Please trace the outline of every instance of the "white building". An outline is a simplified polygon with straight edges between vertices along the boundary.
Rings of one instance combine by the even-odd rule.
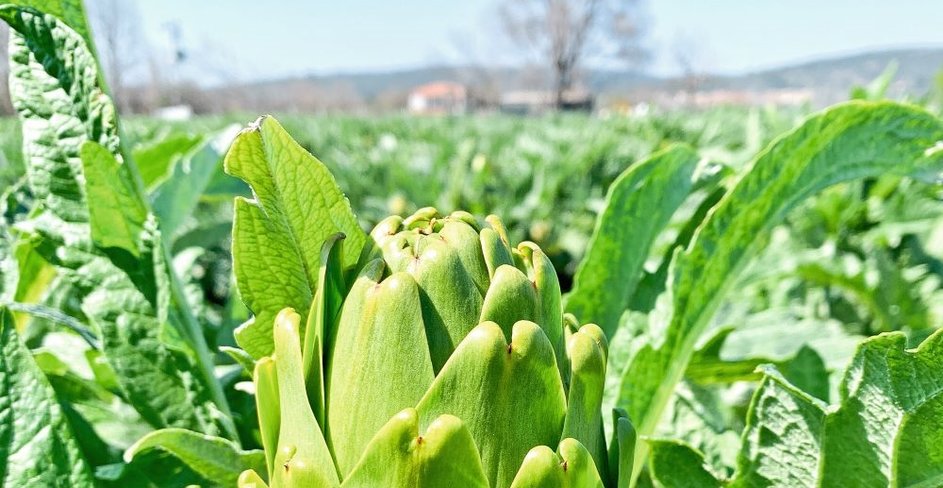
[[[468,107],[468,96],[467,89],[461,84],[453,82],[442,81],[425,84],[415,88],[408,96],[408,111],[415,114],[450,115],[457,115],[464,114]]]

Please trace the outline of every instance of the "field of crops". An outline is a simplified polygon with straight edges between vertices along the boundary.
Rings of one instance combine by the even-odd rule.
[[[99,70],[79,2],[50,0],[0,8],[0,17],[11,26],[11,94],[18,116],[0,124],[0,486],[489,487],[943,486],[943,124],[938,107],[882,100],[881,84],[855,92],[855,100],[825,109],[724,108],[625,115],[475,116],[444,118],[236,114],[175,122],[117,115]]]

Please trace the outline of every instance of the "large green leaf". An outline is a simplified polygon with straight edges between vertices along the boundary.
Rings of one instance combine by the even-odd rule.
[[[688,196],[692,188],[694,171],[698,161],[697,155],[687,146],[673,146],[629,168],[610,186],[605,209],[599,217],[585,257],[575,275],[573,290],[567,297],[566,310],[576,315],[581,323],[596,323],[611,337],[618,324],[619,318],[626,309],[638,283],[651,246],[657,236],[668,223],[671,217]]]
[[[270,354],[272,350],[272,324],[275,316],[283,307],[291,307],[306,316],[317,286],[321,246],[328,237],[338,232],[346,234],[342,263],[346,269],[356,264],[367,237],[359,226],[347,200],[325,166],[295,142],[273,117],[264,117],[240,134],[233,143],[224,161],[227,173],[245,180],[252,188],[255,200],[237,197],[233,235],[233,258],[236,280],[241,296],[255,316],[254,320],[237,330],[236,335],[240,346],[257,358]]]
[[[81,0],[11,0],[5,3],[33,8],[43,13],[52,15],[63,22],[80,35],[83,39],[86,45],[93,46],[93,38],[90,31],[84,7],[84,2]],[[94,54],[94,49],[89,50]]]
[[[0,15],[16,33],[11,36],[10,49],[11,64],[10,91],[13,104],[20,116],[23,128],[23,142],[30,188],[46,214],[58,225],[87,221],[80,149],[87,139],[99,143],[112,152],[117,152],[119,146],[114,107],[99,83],[95,59],[80,36],[52,16],[13,6],[2,6]]]
[[[0,308],[0,481],[3,486],[32,487],[94,487],[92,473],[81,452],[51,387],[16,334],[12,316],[6,308]]]
[[[940,120],[920,109],[899,104],[854,102],[837,106],[809,119],[798,128],[775,142],[761,154],[737,184],[713,210],[686,251],[679,254],[673,262],[670,287],[662,308],[654,313],[647,344],[632,359],[624,374],[619,404],[627,409],[641,436],[654,431],[678,381],[682,378],[697,341],[739,273],[754,253],[764,245],[771,229],[791,209],[804,199],[833,184],[857,178],[888,173],[906,175],[940,168],[942,158],[939,143],[943,138],[943,125]],[[639,443],[637,459],[643,459],[647,444]],[[636,475],[643,464],[636,461]]]
[[[883,486],[920,487],[939,486],[943,480],[943,334],[939,330],[914,351],[905,350],[906,337],[900,333],[881,334],[862,343],[842,382],[840,401],[836,408],[826,409],[825,405],[794,387],[773,369],[767,369],[765,378],[754,396],[747,421],[734,486]]]
[[[183,301],[171,296],[175,287],[166,262],[157,226],[141,193],[141,188],[130,164],[115,159],[119,149],[114,108],[101,87],[96,63],[81,37],[54,17],[11,6],[0,7],[0,16],[17,32],[11,45],[11,96],[21,119],[29,182],[39,210],[18,228],[37,237],[36,251],[48,262],[54,264],[76,289],[84,313],[99,330],[103,350],[131,404],[155,427],[186,427],[209,433],[220,433],[220,427],[232,435],[225,399],[214,377],[205,343],[199,331],[168,311],[169,304]]]
[[[183,429],[169,428],[155,431],[144,436],[128,449],[125,454],[126,461],[133,464],[134,457],[149,450],[159,449],[172,455],[215,486],[232,487],[236,485],[239,476],[244,470],[253,469],[259,472],[265,472],[265,454],[260,451],[244,451],[228,440]]]

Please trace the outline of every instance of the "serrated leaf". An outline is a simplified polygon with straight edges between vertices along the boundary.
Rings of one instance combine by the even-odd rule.
[[[203,337],[168,311],[173,287],[156,223],[148,213],[133,166],[116,158],[119,147],[114,108],[104,90],[93,55],[80,35],[52,16],[12,6],[2,6],[0,16],[17,32],[11,45],[11,96],[21,120],[29,183],[39,209],[27,221],[20,223],[20,230],[37,237],[36,252],[56,267],[77,290],[82,309],[99,331],[105,357],[116,373],[125,396],[147,421],[156,427],[187,427],[212,434],[224,430],[234,436],[226,402],[211,370]]]
[[[272,324],[275,316],[283,307],[293,307],[306,317],[318,283],[321,244],[331,235],[342,231],[346,236],[342,261],[345,268],[355,266],[367,237],[359,225],[348,202],[325,166],[295,142],[273,118],[265,117],[237,137],[223,162],[227,172],[244,180],[252,187],[255,200],[236,198],[236,213],[233,234],[233,257],[236,280],[241,296],[255,316],[255,321],[237,330],[237,342],[256,358],[272,353]]]
[[[58,403],[51,387],[16,334],[12,316],[6,308],[0,308],[0,454],[0,481],[3,486],[32,487],[94,487],[94,480],[91,470],[81,454],[79,447]]]
[[[184,427],[207,433],[221,432],[217,422],[225,422],[222,414],[213,403],[206,380],[200,377],[194,354],[185,347],[165,318],[167,294],[166,285],[152,281],[142,289],[125,273],[106,258],[73,250],[66,254],[77,261],[75,269],[65,268],[64,273],[81,288],[83,312],[98,329],[106,359],[117,374],[121,387],[131,404],[154,427]],[[142,260],[142,265],[162,270],[162,253],[153,220],[145,225],[143,256],[153,261]]]
[[[10,50],[11,64],[10,90],[12,102],[22,121],[24,150],[30,187],[36,200],[43,203],[44,209],[63,222],[86,222],[88,217],[85,203],[80,149],[86,140],[98,142],[113,153],[119,149],[114,107],[99,83],[97,63],[80,35],[51,16],[9,5],[0,7],[0,15],[16,33],[11,36]]]
[[[599,217],[585,257],[576,273],[573,289],[567,297],[565,309],[577,316],[581,323],[597,323],[608,336],[612,335],[638,284],[652,243],[690,192],[694,183],[692,179],[698,160],[696,153],[686,146],[673,146],[629,168],[610,186],[604,211]]]
[[[93,46],[93,39],[89,27],[87,18],[82,0],[10,0],[6,3],[32,8],[46,14],[49,14],[61,20],[80,35],[88,46]]]
[[[943,331],[937,331],[913,351],[905,350],[906,338],[902,333],[888,333],[873,337],[862,343],[842,382],[840,401],[836,408],[826,409],[825,405],[793,386],[773,369],[767,369],[766,377],[754,396],[746,428],[734,486],[938,486],[943,477],[943,401]]]
[[[745,264],[767,239],[772,226],[800,201],[833,184],[867,176],[886,174],[908,175],[940,168],[943,157],[937,143],[943,139],[943,125],[940,120],[917,108],[898,104],[853,102],[834,107],[810,118],[798,128],[778,140],[762,153],[736,185],[713,210],[686,251],[673,261],[668,300],[670,307],[657,317],[651,327],[647,345],[634,356],[624,374],[619,404],[627,408],[641,435],[649,435],[654,431],[677,383],[682,378],[697,341]],[[646,448],[640,443],[641,459]]]
[[[157,449],[167,452],[211,483],[212,486],[234,487],[242,470],[253,469],[259,472],[265,472],[265,455],[261,450],[245,451],[228,440],[183,429],[170,428],[155,431],[146,435],[125,451],[125,461],[133,464],[135,456],[147,451]]]

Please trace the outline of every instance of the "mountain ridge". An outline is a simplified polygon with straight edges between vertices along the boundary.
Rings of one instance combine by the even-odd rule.
[[[654,100],[692,88],[692,79],[696,84],[696,89],[703,92],[720,91],[757,93],[789,90],[807,92],[814,104],[826,104],[845,99],[853,86],[867,84],[896,62],[896,73],[889,88],[889,95],[897,97],[905,95],[921,96],[931,89],[943,67],[943,47],[937,48],[904,48],[839,55],[741,74],[727,75],[704,74],[693,77],[664,77],[626,70],[589,70],[584,73],[584,82],[591,92],[604,99]],[[323,74],[250,82],[237,86],[242,91],[258,92],[260,96],[266,93],[286,93],[300,87],[321,92],[339,93],[346,97],[374,104],[385,99],[391,106],[402,100],[413,87],[429,82],[443,80],[465,83],[481,96],[494,98],[507,91],[546,89],[548,76],[533,68],[515,68],[503,67],[487,69],[473,66],[453,66],[440,65],[378,72]]]

